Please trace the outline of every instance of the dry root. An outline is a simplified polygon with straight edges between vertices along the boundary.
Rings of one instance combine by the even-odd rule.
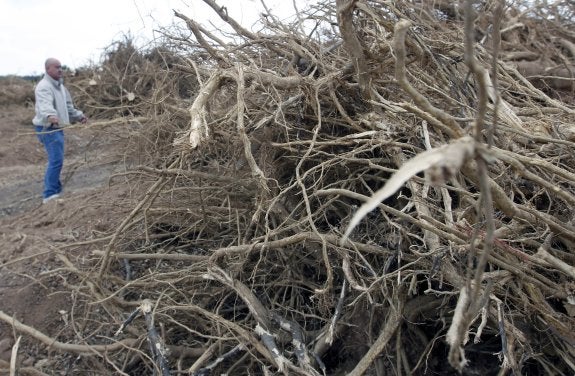
[[[572,79],[561,69],[527,74],[525,58],[572,71],[575,35],[563,26],[572,18],[572,7],[558,1],[544,9],[530,3],[529,9],[489,1],[459,9],[453,2],[349,1],[322,2],[301,13],[293,23],[283,24],[269,12],[259,33],[246,30],[212,0],[205,0],[237,35],[237,44],[211,33],[181,12],[175,15],[186,23],[170,37],[177,57],[169,59],[171,73],[200,84],[194,99],[176,95],[175,84],[157,70],[151,111],[141,104],[124,103],[127,110],[157,121],[141,134],[155,135],[141,166],[130,172],[146,193],[119,227],[100,243],[91,244],[95,270],[69,265],[67,271],[86,280],[76,289],[87,310],[82,326],[88,331],[93,318],[89,306],[103,307],[103,326],[111,327],[146,299],[154,302],[153,317],[161,342],[174,349],[205,349],[202,356],[194,352],[155,353],[135,344],[152,326],[133,321],[124,341],[108,345],[73,345],[52,341],[6,318],[16,328],[61,351],[80,350],[106,354],[107,366],[128,374],[143,374],[155,369],[204,374],[417,374],[465,372],[480,374],[568,374],[574,372],[575,238],[575,176]],[[122,83],[128,92],[152,77]]]

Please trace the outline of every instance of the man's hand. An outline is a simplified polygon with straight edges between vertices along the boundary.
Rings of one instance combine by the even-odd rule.
[[[55,115],[51,115],[47,117],[48,122],[53,125],[57,125],[59,124],[59,120],[57,116]]]
[[[88,120],[88,118],[84,115],[83,114],[80,120],[81,125],[82,124],[86,124]]]

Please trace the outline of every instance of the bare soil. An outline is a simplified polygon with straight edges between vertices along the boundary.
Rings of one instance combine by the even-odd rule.
[[[64,193],[60,199],[44,204],[41,199],[44,168],[46,161],[43,147],[35,136],[30,122],[33,115],[33,108],[13,104],[0,106],[0,197],[0,310],[48,335],[57,337],[67,321],[72,307],[70,293],[63,286],[73,282],[49,277],[50,271],[63,266],[55,254],[66,249],[63,245],[98,236],[100,231],[110,228],[119,209],[116,201],[126,195],[126,189],[118,182],[122,179],[109,180],[112,175],[122,170],[121,156],[116,152],[118,146],[106,133],[94,128],[74,128],[66,131],[66,157],[62,175]],[[0,323],[0,363],[9,361],[15,335],[9,326]],[[38,358],[38,344],[31,340],[24,340],[20,353],[25,352],[22,362],[22,366],[38,365],[38,361],[47,362]],[[76,260],[86,255],[73,251],[77,254],[66,255],[71,259]],[[51,366],[45,363],[43,369],[49,372]]]

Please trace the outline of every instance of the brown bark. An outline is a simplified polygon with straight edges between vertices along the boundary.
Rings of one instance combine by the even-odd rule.
[[[516,62],[517,70],[537,87],[543,89],[548,87],[553,89],[564,90],[571,90],[575,89],[575,68],[570,66],[568,67],[563,66],[553,67],[547,66],[539,60],[537,61],[526,61]]]
[[[371,79],[364,51],[353,24],[353,11],[357,0],[336,0],[337,12],[337,17],[341,35],[344,41],[344,46],[352,58],[352,60],[358,76],[358,80],[361,92],[364,99],[369,100],[371,97]]]

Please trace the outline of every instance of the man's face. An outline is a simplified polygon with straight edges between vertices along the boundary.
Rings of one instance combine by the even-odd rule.
[[[61,63],[58,61],[52,62],[54,63],[49,64],[46,70],[47,74],[54,79],[57,80],[61,79],[63,76],[63,72]]]

